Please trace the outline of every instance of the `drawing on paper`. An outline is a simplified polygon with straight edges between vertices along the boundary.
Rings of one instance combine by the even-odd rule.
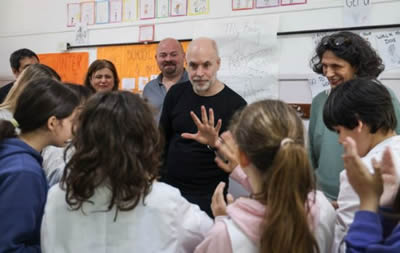
[[[256,8],[260,8],[271,7],[278,6],[279,4],[279,0],[256,0]]]
[[[232,3],[233,4],[232,9],[238,9],[236,10],[243,9],[249,9],[253,8],[253,0],[233,0]]]
[[[157,5],[157,17],[161,18],[168,17],[169,15],[169,0],[158,0]]]
[[[143,19],[147,19],[154,18],[155,16],[155,1],[153,0],[140,0],[140,18]]]
[[[187,0],[171,0],[171,16],[182,16],[186,15],[187,5]]]
[[[195,15],[208,14],[208,0],[190,0],[189,3],[189,11],[190,9],[189,15]]]

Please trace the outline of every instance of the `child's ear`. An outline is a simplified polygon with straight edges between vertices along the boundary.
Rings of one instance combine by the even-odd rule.
[[[243,152],[239,150],[238,151],[238,155],[239,163],[242,168],[247,167],[250,163],[250,162],[246,154]]]
[[[364,126],[365,127],[366,126],[362,121],[358,120],[358,124],[356,128],[357,130],[357,132],[361,132]]]
[[[54,131],[55,128],[58,123],[58,119],[54,116],[50,116],[52,117],[49,117],[47,123],[47,127],[49,131]]]

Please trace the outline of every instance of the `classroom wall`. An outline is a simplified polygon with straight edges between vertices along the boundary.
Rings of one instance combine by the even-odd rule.
[[[343,0],[310,0],[304,5],[290,6],[240,11],[231,12],[231,0],[210,0],[210,10],[209,15],[179,17],[149,20],[140,20],[128,23],[96,25],[89,26],[89,40],[91,44],[134,42],[138,41],[138,26],[144,24],[155,24],[155,40],[160,40],[166,37],[174,37],[178,39],[184,39],[191,38],[197,24],[203,23],[209,20],[222,20],[226,18],[234,18],[239,20],[243,17],[253,15],[261,15],[278,14],[280,18],[279,32],[299,30],[341,27],[343,23]],[[13,79],[8,60],[10,54],[15,50],[26,46],[38,53],[47,53],[62,52],[61,48],[64,43],[73,41],[74,29],[66,26],[66,6],[71,0],[12,0],[0,2],[0,81]],[[278,37],[280,47],[279,71],[280,89],[280,98],[286,102],[299,103],[311,103],[311,94],[307,84],[307,77],[312,73],[308,63],[313,51],[314,46],[310,34]],[[400,8],[400,0],[373,0],[372,23],[376,25],[400,23],[400,16],[398,12]],[[399,96],[400,91],[397,87],[400,79],[400,69],[385,71],[381,76],[384,83],[393,88]],[[75,51],[89,51],[91,62],[96,58],[96,49],[83,49]]]

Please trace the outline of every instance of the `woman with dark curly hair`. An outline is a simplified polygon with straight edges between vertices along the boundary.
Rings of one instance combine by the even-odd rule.
[[[89,99],[81,113],[75,135],[71,145],[75,148],[75,152],[67,164],[60,184],[52,187],[49,193],[42,225],[42,252],[192,252],[197,244],[201,242],[205,234],[212,227],[212,220],[195,205],[191,204],[183,198],[178,190],[166,184],[157,182],[161,151],[163,146],[160,134],[150,108],[139,96],[131,93],[114,91],[97,93]]]
[[[93,62],[89,67],[84,81],[84,85],[91,89],[93,92],[108,91],[118,90],[119,80],[118,74],[115,65],[111,61],[103,59],[98,59]]]
[[[315,55],[311,61],[311,66],[316,73],[326,76],[332,88],[357,77],[361,77],[369,79],[376,79],[384,69],[383,61],[371,46],[370,43],[358,35],[350,32],[338,32],[322,38],[315,51]],[[336,133],[330,130],[324,125],[322,116],[323,107],[328,97],[330,91],[322,92],[315,97],[312,102],[309,129],[309,151],[312,164],[315,170],[319,187],[337,208],[336,202],[339,192],[339,176],[344,167],[342,158],[343,148],[338,142],[338,137]],[[400,116],[400,104],[393,92],[389,89],[394,107],[396,117],[399,122]],[[400,133],[399,123],[396,128],[396,132]]]
[[[311,64],[314,72],[321,74],[327,77],[331,85],[334,86],[344,82],[344,79],[353,79],[354,75],[358,77],[368,77],[374,79],[378,77],[385,67],[383,64],[382,60],[377,53],[371,46],[369,42],[357,34],[349,32],[339,32],[322,38],[315,51],[315,54],[311,61]],[[341,60],[345,62],[340,62],[344,65],[342,70],[347,69],[341,74],[330,69]]]

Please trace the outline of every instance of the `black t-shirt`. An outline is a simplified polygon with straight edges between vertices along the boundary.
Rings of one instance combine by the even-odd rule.
[[[221,181],[228,183],[228,174],[218,167],[215,162],[215,154],[204,145],[192,140],[181,138],[181,133],[197,133],[197,128],[190,115],[191,110],[200,118],[202,104],[206,107],[207,113],[209,108],[214,109],[215,123],[218,119],[222,119],[222,125],[220,133],[226,130],[233,115],[237,110],[242,108],[246,105],[246,101],[239,95],[230,88],[226,86],[216,95],[207,97],[197,95],[193,90],[192,85],[189,81],[172,86],[165,98],[162,113],[160,120],[160,126],[165,135],[166,141],[165,161],[162,176],[162,180],[180,189],[183,195],[212,195],[218,183]]]

